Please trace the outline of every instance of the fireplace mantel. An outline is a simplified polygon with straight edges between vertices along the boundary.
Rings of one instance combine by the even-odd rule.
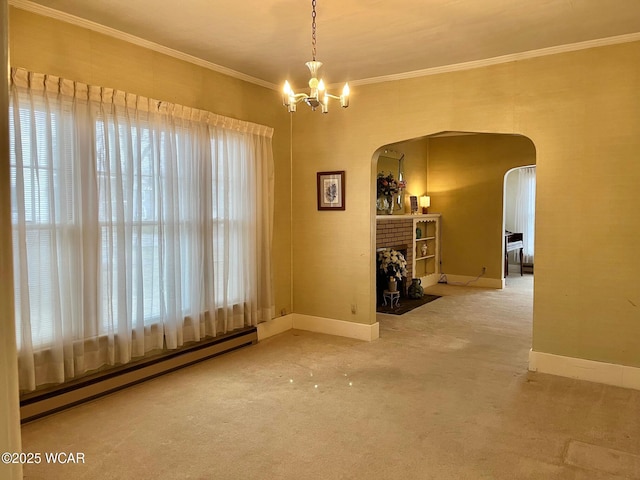
[[[435,218],[440,217],[440,213],[435,213],[431,214],[411,214],[389,215],[376,215],[376,220],[387,220],[391,221],[398,220],[429,218]]]

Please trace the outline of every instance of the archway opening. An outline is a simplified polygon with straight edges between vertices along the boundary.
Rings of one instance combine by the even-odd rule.
[[[379,239],[389,233],[381,234],[378,224],[404,220],[415,221],[423,212],[420,202],[420,197],[429,197],[430,205],[426,211],[429,215],[439,214],[436,273],[438,282],[453,285],[475,286],[502,289],[505,285],[504,259],[505,255],[505,175],[513,169],[535,165],[536,151],[533,142],[525,136],[511,134],[447,131],[383,145],[374,152],[373,209],[375,213],[376,251],[381,247]],[[385,152],[392,151],[402,158],[401,172],[397,175],[403,179],[403,187],[401,207],[385,212],[379,210],[377,178],[382,172],[378,167],[379,159]],[[421,245],[417,243],[415,227],[412,223],[407,263],[416,271]],[[372,258],[375,272],[379,269],[377,258]],[[406,243],[387,239],[387,243]],[[380,289],[376,283],[375,292]]]
[[[503,215],[504,221],[505,241],[504,248],[505,252],[504,271],[505,279],[511,274],[516,275],[534,274],[535,242],[535,206],[536,184],[536,169],[535,165],[521,167],[513,168],[506,173],[504,179],[504,211]]]

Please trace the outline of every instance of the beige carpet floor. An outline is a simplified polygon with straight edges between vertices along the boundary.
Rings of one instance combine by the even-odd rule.
[[[640,478],[640,392],[546,375],[527,372],[528,351],[531,345],[532,277],[509,275],[504,291],[437,285],[427,292],[445,296],[402,316],[380,315],[381,339],[370,343],[301,331],[293,331],[23,426],[23,452],[83,452],[84,464],[29,464],[24,469],[26,479],[458,479],[553,479],[594,480]]]

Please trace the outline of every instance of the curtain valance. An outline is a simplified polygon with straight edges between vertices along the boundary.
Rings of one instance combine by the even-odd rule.
[[[203,110],[165,102],[107,87],[94,86],[52,75],[30,72],[22,68],[11,68],[11,83],[18,87],[31,89],[33,91],[45,91],[50,93],[59,94],[78,100],[84,99],[105,104],[111,103],[123,107],[131,108],[145,112],[153,112],[172,116],[180,119],[201,122],[220,128],[272,138],[274,128],[258,124],[220,115]]]

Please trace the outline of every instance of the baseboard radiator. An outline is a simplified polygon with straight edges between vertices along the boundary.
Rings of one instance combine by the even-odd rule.
[[[168,352],[119,367],[85,377],[53,388],[24,395],[20,401],[21,422],[25,423],[97,398],[207,359],[257,343],[257,328],[251,327],[173,351]]]

